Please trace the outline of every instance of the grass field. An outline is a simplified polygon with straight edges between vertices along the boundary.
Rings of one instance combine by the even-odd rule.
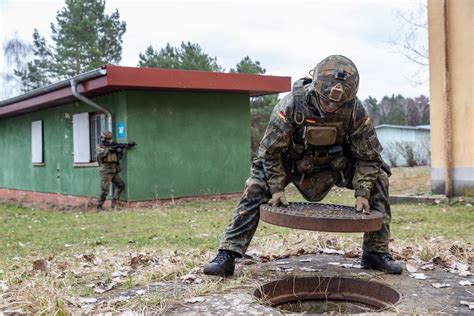
[[[80,304],[76,304],[78,298],[96,296],[104,291],[128,288],[180,277],[195,272],[213,256],[223,231],[229,221],[238,198],[209,200],[201,199],[164,205],[156,208],[112,211],[97,213],[93,210],[64,212],[5,204],[0,204],[0,311],[17,311],[31,313],[70,313],[81,311]],[[392,206],[392,249],[401,259],[409,248],[415,260],[428,261],[436,255],[453,255],[453,244],[464,251],[455,254],[461,262],[473,264],[469,260],[473,259],[474,208],[471,204],[435,205],[406,204]],[[360,251],[362,234],[340,234],[309,232],[288,229],[261,223],[249,250],[254,255],[267,258],[276,258],[299,252],[314,253],[326,247],[348,251]],[[390,185],[397,194],[425,192],[429,189],[429,168],[396,169]],[[118,311],[163,305],[166,299],[155,297],[135,299],[119,304],[96,307],[95,311]],[[325,202],[351,205],[353,201],[353,191],[335,189],[329,194]],[[293,188],[289,188],[288,195],[292,201],[302,200]],[[176,301],[177,295],[167,298],[169,305]],[[223,288],[208,286],[207,291],[219,291]]]

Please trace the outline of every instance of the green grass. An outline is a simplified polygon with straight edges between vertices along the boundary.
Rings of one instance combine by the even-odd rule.
[[[59,212],[52,210],[37,210],[17,207],[12,205],[0,205],[0,245],[4,258],[20,257],[33,254],[45,256],[54,255],[60,252],[68,251],[73,252],[84,251],[100,245],[105,245],[111,249],[130,248],[139,248],[145,246],[152,246],[159,249],[188,248],[199,247],[208,248],[215,247],[218,240],[216,232],[224,228],[224,222],[229,219],[232,207],[230,201],[212,203],[204,201],[188,203],[175,207],[170,207],[159,210],[131,210],[95,213],[97,212]]]
[[[211,250],[216,248],[225,227],[231,219],[233,209],[237,203],[236,199],[222,201],[197,200],[159,209],[151,209],[97,212],[63,212],[23,208],[7,204],[0,204],[0,247],[4,259],[11,259],[15,257],[33,256],[44,257],[55,256],[59,253],[75,253],[87,251],[98,246],[104,246],[113,250],[127,249],[132,251],[144,247],[151,247],[157,250],[179,250],[194,249]],[[429,205],[406,204],[392,206],[392,236],[398,240],[428,239],[432,237],[442,237],[449,240],[473,241],[472,233],[474,229],[474,207],[465,206]],[[353,204],[352,191],[332,191],[325,201],[330,203]],[[264,224],[259,227],[256,238],[274,234],[283,236],[295,231]],[[292,188],[289,193],[290,200],[302,200]]]
[[[428,239],[432,237],[441,237],[447,240],[457,240],[474,243],[474,206],[456,205],[452,206],[446,205],[431,205],[405,204],[403,205],[393,205],[392,230],[394,237],[401,240],[411,240]]]

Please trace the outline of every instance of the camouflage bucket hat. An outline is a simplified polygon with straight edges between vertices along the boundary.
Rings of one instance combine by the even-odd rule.
[[[331,55],[322,60],[315,68],[313,74],[313,87],[315,91],[320,99],[320,106],[327,112],[332,112],[339,108],[342,104],[355,98],[358,90],[359,82],[359,76],[358,71],[354,63],[349,59],[341,55]]]

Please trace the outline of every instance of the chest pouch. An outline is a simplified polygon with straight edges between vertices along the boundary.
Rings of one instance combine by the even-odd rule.
[[[105,162],[111,163],[116,162],[118,162],[118,158],[117,153],[113,152],[114,153],[109,153],[106,157]]]
[[[305,131],[304,138],[305,143],[310,145],[317,146],[321,146],[332,145],[336,142],[337,136],[337,128],[330,126],[308,126]]]

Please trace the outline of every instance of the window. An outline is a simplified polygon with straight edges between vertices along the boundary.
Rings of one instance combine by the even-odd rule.
[[[73,115],[73,132],[74,154],[74,163],[87,163],[96,161],[96,147],[100,141],[100,137],[105,127],[105,115],[101,113],[81,113]]]
[[[42,164],[44,163],[43,154],[43,122],[44,121],[41,120],[37,121],[33,121],[32,124],[32,139],[31,143],[32,161],[33,164]]]
[[[105,115],[101,113],[90,113],[89,117],[90,135],[90,161],[96,162],[96,147],[100,142],[100,138],[105,129]]]

